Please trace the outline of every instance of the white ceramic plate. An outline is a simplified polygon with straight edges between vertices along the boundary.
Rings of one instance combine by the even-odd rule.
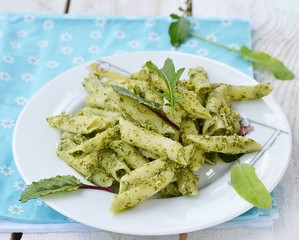
[[[249,210],[252,206],[238,196],[228,182],[230,164],[219,164],[214,167],[206,166],[201,170],[200,193],[197,197],[180,197],[168,199],[148,199],[133,209],[116,215],[108,211],[114,194],[108,192],[91,190],[80,190],[75,192],[45,197],[43,199],[49,206],[68,217],[84,224],[101,229],[121,233],[141,235],[162,235],[189,232],[206,228],[225,222]],[[21,175],[27,184],[40,179],[61,175],[72,174],[84,181],[83,178],[56,156],[55,151],[60,138],[60,132],[47,124],[46,117],[61,113],[63,111],[72,112],[83,106],[83,100],[86,94],[81,84],[82,80],[88,73],[89,62],[67,71],[56,77],[37,92],[27,104],[20,115],[16,125],[13,140],[13,151],[16,164]],[[268,96],[261,100],[238,103],[234,104],[234,108],[247,118],[251,119],[255,130],[250,136],[264,145],[264,150],[260,155],[251,154],[243,157],[242,161],[251,162],[255,158],[255,167],[259,177],[270,191],[279,183],[288,165],[291,149],[291,138],[289,125],[281,109],[272,97]],[[167,57],[172,58],[177,68],[185,67],[184,77],[187,77],[187,69],[200,65],[205,68],[212,82],[223,82],[238,85],[255,85],[256,81],[242,73],[222,63],[192,55],[170,52],[138,52],[106,57],[102,59],[129,72],[138,71],[145,62],[150,59],[161,67]]]

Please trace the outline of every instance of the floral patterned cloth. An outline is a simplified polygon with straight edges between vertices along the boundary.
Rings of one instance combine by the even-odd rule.
[[[0,14],[0,162],[0,218],[8,220],[30,223],[63,223],[73,221],[58,213],[46,205],[39,199],[30,201],[24,204],[18,201],[21,192],[26,185],[20,176],[14,162],[11,142],[15,124],[18,116],[25,104],[36,91],[55,76],[72,67],[87,61],[109,55],[132,51],[151,50],[165,50],[186,52],[214,59],[228,64],[252,76],[252,67],[251,63],[240,58],[237,54],[191,37],[180,47],[175,49],[171,46],[169,37],[167,33],[170,19],[166,17],[108,17],[61,15],[7,14]],[[243,44],[250,46],[250,25],[247,21],[239,19],[208,19],[190,18],[192,25],[192,30],[213,41],[220,42],[233,48],[237,49]],[[270,216],[276,213],[276,209],[275,206],[266,212],[255,208],[231,221],[237,221]]]

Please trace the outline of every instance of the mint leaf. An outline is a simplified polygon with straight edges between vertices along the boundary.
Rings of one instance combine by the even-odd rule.
[[[149,101],[141,97],[126,89],[122,87],[114,85],[111,85],[112,88],[118,93],[124,96],[127,96],[137,101],[138,102],[147,106],[154,109],[161,109],[160,104],[159,104],[155,102]]]
[[[257,207],[266,209],[271,207],[272,203],[272,199],[270,194],[264,185],[261,181],[256,174],[254,166],[245,163],[231,167],[231,182],[233,187],[238,194],[244,199],[253,205]]]
[[[20,199],[21,202],[27,202],[28,200],[55,193],[62,192],[69,192],[77,190],[82,184],[78,179],[73,176],[69,175],[65,176],[58,176],[46,179],[39,180],[38,182],[34,182],[28,186],[27,187],[22,193]]]
[[[185,17],[180,17],[177,15],[174,14],[173,13],[172,18],[176,20],[170,24],[168,32],[170,37],[171,44],[175,47],[177,47],[181,45],[186,39],[189,35],[189,28],[191,24],[189,20]]]
[[[281,61],[276,58],[271,57],[269,54],[262,52],[258,51],[254,51],[248,48],[244,45],[242,45],[239,51],[240,55],[245,59],[252,61],[252,62],[260,65],[268,69],[272,72],[276,79],[285,80],[289,80],[294,78],[294,74],[288,69],[285,66]]]
[[[174,107],[174,104],[179,101],[183,101],[183,99],[181,98],[177,98],[174,96],[174,92],[177,81],[179,80],[185,68],[181,68],[176,73],[175,68],[175,67],[172,60],[169,58],[167,58],[164,63],[164,66],[160,69],[151,61],[146,62],[146,66],[151,70],[155,72],[162,78],[166,85],[168,90],[168,93],[164,93],[163,95],[169,102],[171,107]]]

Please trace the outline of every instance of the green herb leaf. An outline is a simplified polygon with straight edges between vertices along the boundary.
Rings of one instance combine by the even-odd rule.
[[[160,69],[151,61],[146,62],[146,66],[151,70],[155,71],[163,80],[167,86],[168,92],[166,95],[164,92],[163,96],[169,101],[171,107],[174,107],[174,104],[179,101],[183,101],[183,99],[181,98],[177,98],[174,96],[174,92],[177,81],[179,80],[185,68],[181,68],[176,73],[175,68],[175,67],[172,60],[168,58],[164,61],[164,66]]]
[[[161,108],[160,104],[159,104],[155,102],[149,101],[141,97],[126,89],[122,87],[114,85],[110,86],[118,93],[124,96],[127,96],[137,101],[138,102],[147,106],[154,109],[159,109]]]
[[[77,190],[82,184],[76,177],[69,175],[65,176],[58,176],[46,179],[43,179],[36,182],[34,182],[28,186],[27,187],[22,193],[20,199],[21,202],[27,202],[28,200],[55,193],[62,192],[69,192]]]
[[[176,20],[170,24],[168,32],[170,37],[171,44],[175,47],[177,47],[181,45],[186,39],[189,35],[189,28],[191,23],[190,22],[186,17],[180,17],[177,15],[172,15],[172,18]]]
[[[285,80],[289,80],[294,78],[294,74],[279,60],[270,56],[269,54],[262,52],[252,50],[243,45],[240,50],[236,50],[229,47],[223,44],[216,42],[214,42],[195,33],[189,30],[191,23],[187,16],[191,15],[190,11],[188,11],[189,6],[187,1],[186,10],[181,7],[179,9],[183,14],[180,16],[176,14],[172,14],[169,16],[175,21],[171,23],[168,30],[168,33],[170,37],[171,44],[175,47],[179,46],[187,39],[189,35],[193,36],[201,40],[208,42],[212,44],[236,53],[241,55],[245,59],[249,60],[254,63],[262,66],[268,69],[272,72],[276,79]]]
[[[254,166],[244,163],[243,164],[237,165],[231,167],[231,182],[233,187],[238,194],[244,199],[253,205],[257,207],[266,209],[271,207],[272,203],[272,199],[270,194],[264,185],[261,181],[256,174]]]
[[[181,17],[179,15],[175,14],[170,14],[170,17],[173,19],[179,19]]]
[[[276,58],[271,57],[271,56],[266,53],[258,51],[254,51],[248,48],[244,45],[242,45],[239,51],[240,55],[245,59],[252,61],[252,62],[260,65],[268,69],[272,72],[276,79],[285,80],[289,80],[294,78],[294,74],[288,69],[285,66],[281,61]]]
[[[124,96],[126,96],[130,97],[135,100],[141,104],[145,105],[146,107],[156,114],[168,124],[174,128],[179,131],[180,129],[180,127],[171,121],[167,116],[158,103],[149,101],[141,97],[126,89],[119,86],[113,85],[110,86],[118,93]],[[158,94],[164,97],[168,97],[168,95],[166,94],[160,93]]]

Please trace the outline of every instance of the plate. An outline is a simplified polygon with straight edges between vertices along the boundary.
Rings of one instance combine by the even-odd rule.
[[[143,235],[163,235],[194,231],[214,226],[234,218],[250,209],[252,205],[240,198],[229,183],[230,164],[221,163],[214,166],[206,166],[200,170],[201,178],[199,182],[200,192],[198,196],[192,197],[181,197],[166,199],[148,199],[133,209],[115,215],[108,211],[114,194],[108,192],[89,190],[85,189],[70,193],[58,194],[42,198],[46,204],[66,216],[76,221],[99,229],[126,234]],[[13,138],[13,153],[18,170],[27,184],[40,179],[61,175],[72,174],[84,181],[82,177],[55,155],[56,147],[60,138],[60,132],[50,127],[46,121],[46,117],[61,113],[62,111],[71,112],[75,111],[84,105],[83,100],[86,94],[81,84],[88,71],[89,62],[66,71],[49,82],[34,95],[24,108],[17,121]],[[241,161],[253,164],[259,177],[270,191],[278,184],[286,170],[289,162],[292,144],[289,125],[285,116],[280,107],[270,95],[260,100],[234,103],[233,107],[240,112],[245,121],[250,122],[255,129],[249,136],[264,145],[263,151],[257,154],[248,154],[241,158]],[[224,64],[208,59],[192,55],[173,52],[135,52],[101,58],[102,67],[111,68],[117,71],[126,72],[137,72],[146,61],[151,60],[161,67],[167,57],[171,58],[177,68],[184,67],[188,69],[192,67],[203,66],[207,72],[212,82],[223,82],[236,85],[256,85],[256,81],[237,70]],[[187,77],[186,69],[182,78]]]

